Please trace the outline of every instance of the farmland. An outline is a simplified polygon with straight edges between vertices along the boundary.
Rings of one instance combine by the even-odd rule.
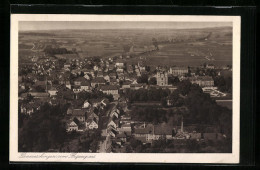
[[[85,57],[97,56],[104,57],[108,57],[125,54],[129,54],[134,57],[128,62],[137,62],[141,57],[145,58],[150,65],[199,65],[203,63],[208,62],[218,65],[223,65],[232,64],[232,27],[222,27],[220,28],[188,29],[144,29],[132,29],[112,30],[108,29],[104,30],[62,30],[40,31],[25,31],[19,32],[19,59],[24,59],[31,55],[37,55],[37,52],[41,51],[48,45],[54,45],[55,47],[66,48],[69,50],[76,48],[77,52],[87,54]],[[158,44],[159,50],[146,53],[150,51],[154,49],[154,40]],[[210,38],[204,39],[203,38],[210,34]],[[195,41],[202,38],[202,41]]]

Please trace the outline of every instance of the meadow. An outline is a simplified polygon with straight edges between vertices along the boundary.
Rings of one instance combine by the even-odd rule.
[[[80,53],[88,54],[86,57],[97,56],[108,58],[107,57],[122,55],[126,53],[138,57],[134,57],[128,62],[137,62],[141,57],[146,59],[148,64],[153,65],[186,65],[195,66],[200,65],[206,62],[215,64],[216,65],[223,65],[232,64],[232,27],[222,27],[220,28],[188,29],[183,30],[171,29],[148,29],[144,30],[140,29],[104,30],[60,30],[38,31],[19,31],[19,58],[25,58],[36,53],[31,52],[31,47],[37,46],[36,50],[42,51],[46,45],[53,45],[66,48],[70,50],[74,48]],[[149,53],[144,53],[144,52],[155,48],[154,41],[157,41],[160,50]],[[206,40],[200,41],[195,41],[210,34],[212,35]],[[214,59],[209,61],[205,56],[209,56]]]

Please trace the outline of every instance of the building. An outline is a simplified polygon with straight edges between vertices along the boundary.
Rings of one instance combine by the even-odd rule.
[[[208,64],[207,63],[206,68],[211,69],[215,69],[215,66],[212,64]]]
[[[133,73],[133,69],[132,65],[128,65],[127,67],[127,71],[130,75],[131,74]]]
[[[160,86],[167,86],[168,84],[168,73],[165,71],[157,71],[156,77],[157,81],[157,85]]]
[[[189,80],[192,84],[197,84],[202,87],[213,87],[214,85],[214,81],[212,77],[208,76],[198,76],[196,77],[190,77]]]
[[[89,81],[85,81],[83,82],[82,82],[80,87],[82,91],[87,91],[88,93],[91,89],[91,85]]]
[[[68,115],[68,112],[71,113],[71,118],[74,119],[75,118],[81,122],[85,122],[87,114],[87,110],[85,109],[71,109],[73,110],[68,110],[67,113]]]
[[[87,81],[86,80],[84,77],[78,77],[78,78],[74,80],[74,85],[81,86],[82,83]]]
[[[135,132],[134,134],[135,138],[140,140],[144,143],[150,143],[154,140],[165,139],[173,139],[175,132],[173,128],[166,125],[156,125],[148,124],[147,126],[144,124],[145,125],[137,128],[135,128]]]
[[[115,67],[124,67],[124,61],[121,59],[119,59],[117,60],[115,65],[117,66]]]
[[[104,85],[105,85],[106,82],[104,78],[102,77],[98,77],[94,79],[91,81],[91,85],[94,89],[95,88],[97,84],[97,86]]]
[[[78,131],[79,129],[79,125],[78,124],[79,122],[75,120],[70,120],[67,124],[67,126],[66,131],[69,132],[74,131]]]
[[[88,118],[86,122],[86,127],[89,129],[98,129],[98,121],[94,118]]]
[[[112,94],[111,95],[113,96],[114,100],[118,100],[119,96],[119,94],[118,87],[115,85],[104,85],[106,86],[101,86],[100,90],[104,93],[108,95]]]
[[[89,100],[85,100],[83,104],[82,108],[89,108],[91,106],[90,102],[87,101]]]
[[[188,73],[188,68],[186,67],[170,67],[169,71],[167,72],[170,74],[176,76],[182,76]]]
[[[48,89],[48,93],[50,94],[50,97],[55,96],[56,96],[58,91],[55,87],[50,87],[52,88]]]
[[[41,92],[29,92],[28,94],[35,98],[38,98],[45,99],[49,98],[49,93]]]
[[[140,71],[145,71],[145,66],[143,62],[141,60],[140,62],[139,60],[138,65]]]

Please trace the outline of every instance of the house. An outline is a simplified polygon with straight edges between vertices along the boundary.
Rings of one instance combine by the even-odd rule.
[[[130,84],[130,88],[134,90],[137,90],[141,88],[144,88],[146,86],[143,84]]]
[[[108,95],[112,95],[113,96],[114,100],[118,100],[119,96],[119,94],[118,87],[114,85],[104,85],[106,86],[101,86],[100,90],[104,93]]]
[[[67,110],[67,114],[70,113],[72,114],[70,114],[72,119],[77,118],[77,120],[79,120],[81,122],[85,122],[87,113],[87,111],[88,110],[84,109],[80,108],[82,109],[73,109],[70,111]]]
[[[50,94],[50,97],[55,96],[56,96],[58,91],[55,87],[50,87],[52,88],[48,89],[48,93]]]
[[[91,91],[91,85],[89,81],[85,81],[81,83],[80,87],[82,91],[87,91],[87,92]]]
[[[22,105],[20,109],[22,114],[31,115],[33,113],[34,113],[35,110],[32,105],[28,104],[26,105]]]
[[[132,65],[128,65],[127,67],[127,71],[130,75],[131,74],[133,73],[133,69]]]
[[[78,93],[82,91],[82,90],[81,86],[76,85],[74,86],[73,87],[73,91],[74,93]]]
[[[91,69],[87,69],[85,68],[80,71],[82,71],[84,75],[91,74],[92,70]]]
[[[125,132],[131,132],[131,128],[132,130],[131,125],[132,124],[122,124],[121,126],[121,130]]]
[[[117,60],[115,65],[117,66],[115,67],[124,67],[124,61],[120,59]]]
[[[126,78],[125,77],[123,73],[119,73],[118,75],[118,79],[121,81],[122,81]]]
[[[21,113],[25,114],[30,115],[36,111],[40,110],[41,104],[42,104],[40,100],[36,100],[29,102],[30,103],[22,104],[20,108],[21,112]]]
[[[145,141],[149,143],[153,140],[158,140],[163,138],[168,139],[173,139],[174,133],[175,132],[173,128],[166,125],[156,125],[148,124],[147,126],[143,127],[135,128],[135,132],[134,135],[136,139],[141,138],[143,139],[144,138],[147,140]]]
[[[20,97],[17,99],[22,100],[23,100],[27,98],[28,94],[29,93],[22,93],[18,96]]]
[[[111,79],[116,79],[116,73],[109,73],[110,80]]]
[[[127,115],[122,115],[121,118],[120,123],[123,124],[130,124],[131,122],[131,116]]]
[[[119,113],[116,111],[112,111],[110,115],[110,117],[114,117],[113,116],[117,118],[119,117]]]
[[[77,123],[76,124],[76,120],[70,120],[67,124],[67,126],[66,131],[69,132],[74,131],[78,131],[79,127]]]
[[[174,133],[173,128],[166,125],[155,125],[154,128],[154,132],[153,132],[154,134],[153,139],[156,140],[164,138],[169,139],[173,139],[173,135]]]
[[[104,77],[103,74],[104,73],[100,71],[97,73],[97,77]]]
[[[66,85],[65,83],[66,88],[71,89],[71,83],[68,81],[66,81]]]
[[[49,93],[41,92],[29,92],[28,94],[35,98],[48,99],[49,97]]]
[[[119,120],[112,118],[110,118],[108,122],[109,122],[107,126],[108,127],[114,127],[112,128],[117,129],[119,125]]]
[[[98,71],[99,67],[95,65],[94,68],[93,66],[94,71]]]
[[[64,68],[65,70],[70,69],[71,65],[71,63],[67,61],[64,63]]]
[[[110,79],[110,80],[109,84],[112,85],[119,85],[119,81],[116,79]]]
[[[82,83],[87,81],[86,80],[84,77],[78,77],[78,78],[74,80],[74,85],[79,86],[81,86]]]
[[[110,71],[111,71],[116,67],[112,64],[109,64],[108,69]]]
[[[39,81],[37,80],[34,85],[34,87],[37,87],[38,86],[44,89],[46,89],[47,83],[47,81]]]
[[[108,124],[107,126],[110,127],[110,126],[116,129],[117,128],[117,124],[115,123],[116,122],[111,119]]]
[[[94,79],[91,81],[91,85],[94,89],[96,86],[105,85],[106,83],[106,82],[104,78],[102,77],[98,77]]]
[[[208,69],[215,69],[215,68],[214,64],[207,64],[206,67]]]
[[[90,102],[87,101],[89,100],[85,100],[83,104],[82,108],[89,108],[91,106]]]
[[[102,106],[105,107],[109,104],[109,100],[105,98],[101,101]]]
[[[116,138],[123,142],[126,142],[127,139],[125,138],[127,137],[125,133],[120,133],[116,135]]]
[[[121,73],[125,72],[124,71],[124,69],[122,68],[117,68],[116,71],[118,74]]]
[[[214,81],[212,77],[208,76],[198,76],[196,77],[190,77],[189,80],[192,84],[197,84],[202,87],[210,87],[214,86]]]
[[[128,80],[129,81],[124,81],[122,84],[122,88],[125,89],[129,89],[132,82]]]
[[[188,68],[186,67],[170,67],[170,69],[168,71],[169,74],[176,76],[182,76],[188,73]]]
[[[151,141],[153,138],[153,125],[151,124],[146,125],[148,126],[143,127],[139,127],[134,129],[134,137],[138,140],[142,141],[144,143],[151,143]]]
[[[102,92],[109,95],[109,94],[113,95],[118,94],[118,87],[114,85],[104,85],[106,86],[101,86],[100,89]]]
[[[108,73],[104,74],[104,79],[108,82],[110,82],[110,78],[108,74],[106,74]]]
[[[88,114],[88,118],[86,119],[95,119],[96,122],[100,121],[99,120],[99,116],[98,116],[93,112],[92,112]]]
[[[100,98],[96,99],[90,99],[89,101],[92,105],[94,107],[99,107],[101,104],[102,99]]]
[[[116,136],[118,133],[115,128],[114,129],[111,125],[108,129],[107,127],[107,133],[112,137],[116,137]]]
[[[98,129],[98,121],[94,118],[88,118],[86,122],[86,127],[88,127],[88,129]]]
[[[138,65],[140,71],[145,71],[145,66],[143,62],[141,60],[140,62],[139,60]]]
[[[90,76],[87,74],[85,74],[84,77],[86,80],[90,80]]]

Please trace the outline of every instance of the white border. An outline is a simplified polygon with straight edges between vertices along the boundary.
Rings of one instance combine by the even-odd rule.
[[[27,162],[116,162],[157,163],[221,163],[219,164],[228,163],[239,163],[240,127],[240,26],[241,21],[240,16],[196,16],[188,15],[184,16],[172,15],[98,15],[77,15],[31,14],[11,14],[11,36],[10,79],[10,149],[9,147],[10,156],[9,157],[10,161]],[[152,154],[148,153],[80,153],[76,154],[70,153],[28,153],[24,154],[18,153],[18,75],[18,21],[159,21],[200,22],[233,22],[233,103],[233,136],[232,153],[195,153],[167,153],[163,154],[155,153]]]

